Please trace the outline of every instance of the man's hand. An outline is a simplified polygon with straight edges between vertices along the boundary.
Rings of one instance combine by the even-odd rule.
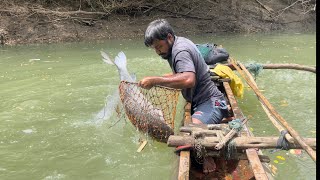
[[[195,78],[196,80],[195,73],[193,72],[182,72],[184,73],[180,73],[174,74],[170,76],[151,76],[143,78],[140,82],[139,80],[138,86],[143,87],[141,88],[149,89],[156,85],[179,89],[191,88],[195,86]]]
[[[155,81],[153,77],[147,77],[143,78],[143,79],[139,81],[138,86],[146,89],[151,89],[154,85],[155,87]]]

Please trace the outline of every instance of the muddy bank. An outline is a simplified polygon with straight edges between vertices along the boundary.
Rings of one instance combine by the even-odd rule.
[[[154,3],[125,4],[129,1],[118,1],[122,3],[111,6],[106,6],[112,1],[106,1],[101,6],[92,4],[93,1],[76,1],[72,4],[65,4],[59,3],[53,4],[36,1],[33,3],[26,3],[20,0],[9,3],[7,2],[0,4],[0,43],[7,45],[82,41],[90,40],[101,40],[113,38],[125,38],[142,37],[147,24],[151,21],[158,18],[166,18],[172,25],[178,35],[200,35],[206,33],[216,34],[233,33],[285,32],[313,32],[316,28],[316,23],[315,2],[311,1],[301,1],[279,0],[276,1],[258,0],[247,2],[236,0],[231,0],[221,1],[217,0],[193,1],[160,1],[154,0]]]

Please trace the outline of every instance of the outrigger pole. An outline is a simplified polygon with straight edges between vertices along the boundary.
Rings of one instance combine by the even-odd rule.
[[[254,63],[250,64],[245,66],[245,67],[250,70],[251,69],[260,69],[258,68],[267,69],[292,69],[297,70],[306,71],[314,73],[316,73],[316,66],[308,66],[297,64],[293,64],[289,63],[285,64],[265,64]],[[235,66],[234,68],[230,62],[229,62],[230,63],[226,65],[229,67],[233,70],[235,70]],[[209,65],[210,68],[214,68],[216,66],[214,65]]]
[[[307,71],[311,72],[316,73],[316,67],[304,66],[305,65],[293,64],[262,64],[260,65],[264,68],[262,69],[293,69],[298,70]]]
[[[233,66],[245,80],[249,86],[253,89],[255,93],[260,100],[260,102],[262,101],[263,103],[271,113],[288,131],[291,135],[301,146],[309,155],[316,163],[316,154],[314,150],[304,142],[304,141],[296,131],[287,123],[285,119],[280,116],[269,102],[263,95],[257,87],[244,73],[240,68],[234,59],[230,57],[231,63]],[[241,67],[245,68],[244,66]]]
[[[268,109],[263,103],[263,101],[262,103],[260,98],[259,101],[262,107],[269,118],[274,125],[279,131],[280,133],[285,130],[281,124],[279,124],[277,120],[273,117]],[[253,77],[247,69],[242,63],[238,63],[241,68],[251,81],[257,88],[258,90],[258,87]],[[285,136],[286,140],[291,143],[294,143],[294,139],[292,137],[289,133],[286,133]]]

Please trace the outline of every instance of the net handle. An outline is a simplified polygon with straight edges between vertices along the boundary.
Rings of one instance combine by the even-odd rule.
[[[177,91],[181,91],[181,89],[177,89],[164,86],[156,85],[152,87],[158,87],[170,90]],[[139,83],[135,82],[124,81],[122,79],[121,84],[122,82],[128,84],[132,84],[139,85],[137,84]]]

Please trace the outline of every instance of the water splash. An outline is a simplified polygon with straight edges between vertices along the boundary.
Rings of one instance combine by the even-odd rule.
[[[102,125],[106,120],[110,119],[110,118],[116,109],[116,108],[120,101],[119,92],[118,88],[112,95],[108,95],[106,98],[105,102],[105,106],[94,116],[95,117],[87,122],[92,123],[96,125]]]

